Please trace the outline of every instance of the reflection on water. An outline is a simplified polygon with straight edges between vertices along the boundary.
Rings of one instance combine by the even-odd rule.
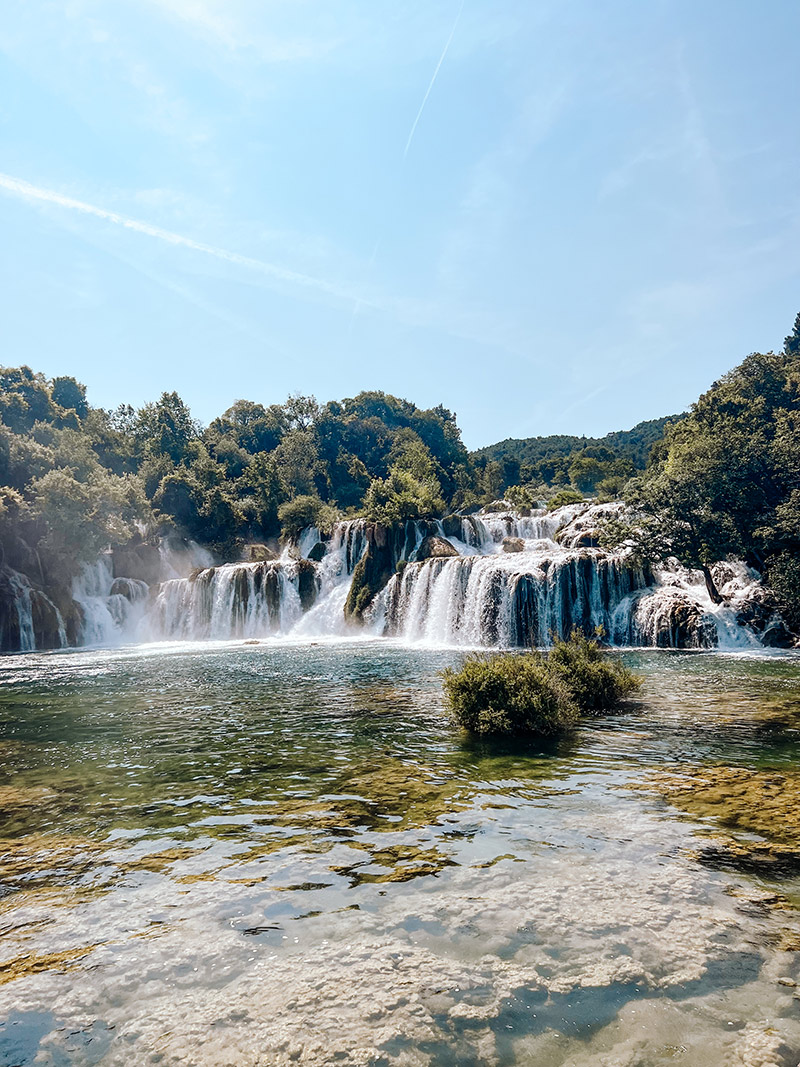
[[[625,655],[648,678],[640,702],[547,748],[466,743],[442,712],[439,672],[460,654],[375,643],[182,646],[8,657],[0,665],[0,1064],[478,1064],[595,1067],[661,1064],[796,1064],[800,1051],[794,980],[800,977],[796,865],[756,865],[757,856],[800,853],[796,816],[800,660],[650,652]]]

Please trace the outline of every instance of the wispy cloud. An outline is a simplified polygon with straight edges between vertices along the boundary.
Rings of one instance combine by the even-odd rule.
[[[292,17],[297,5],[293,3],[272,3],[266,22],[273,32],[264,29],[263,10],[229,0],[150,0],[151,5],[171,18],[178,21],[215,46],[233,53],[246,49],[258,55],[260,60],[270,63],[288,63],[315,60],[327,56],[339,43],[337,36],[323,23],[322,31],[312,35],[297,31]],[[315,18],[301,19],[301,24],[319,29],[321,20],[315,11]]]
[[[0,173],[0,190],[29,202],[49,204],[108,222],[127,230],[145,235],[174,247],[187,249],[253,272],[268,280],[275,289],[293,288],[349,307],[368,308],[386,315],[409,326],[438,329],[451,336],[493,347],[508,347],[499,339],[497,323],[483,323],[471,309],[444,306],[438,301],[409,299],[385,294],[365,293],[363,287],[348,286],[204,243],[144,221],[64,195],[56,191],[36,186],[21,179]]]
[[[143,221],[63,195],[53,190],[39,187],[17,178],[0,173],[0,188],[10,194],[28,201],[53,204],[63,208],[100,219],[177,247],[186,248],[243,268],[255,271],[277,282],[316,291],[338,300],[354,300],[354,292],[327,280],[201,242]],[[358,296],[362,303],[370,303],[362,294]]]
[[[432,90],[449,49],[458,26],[464,7],[464,0],[462,0],[459,9],[449,35],[426,91],[408,136],[403,155],[404,160],[409,151],[418,125]]]

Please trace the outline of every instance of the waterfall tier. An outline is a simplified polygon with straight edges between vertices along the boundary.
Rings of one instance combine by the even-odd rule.
[[[787,646],[792,641],[756,574],[740,563],[716,565],[714,577],[725,598],[722,606],[711,603],[701,576],[676,565],[653,572],[622,551],[608,552],[599,547],[601,521],[618,513],[621,505],[578,505],[523,516],[511,512],[458,516],[383,526],[360,519],[338,523],[327,539],[311,526],[276,559],[215,565],[207,551],[189,542],[165,541],[158,545],[139,544],[104,554],[73,582],[73,597],[82,623],[78,643],[94,645],[159,640],[259,639],[271,636],[316,637],[363,634],[433,644],[472,647],[544,646],[578,627],[589,633],[600,628],[615,645],[684,648],[743,647],[764,643]],[[0,642],[5,651],[67,645],[63,623],[53,602],[14,571],[0,581]]]

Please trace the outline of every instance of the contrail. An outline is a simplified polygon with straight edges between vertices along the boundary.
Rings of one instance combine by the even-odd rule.
[[[319,291],[341,300],[352,300],[354,294],[325,280],[200,242],[142,221],[62,195],[54,191],[35,186],[25,181],[0,173],[0,188],[23,199],[50,203],[104,220],[175,246],[188,248],[227,262],[257,271],[278,281]]]
[[[417,127],[428,99],[450,46],[462,14],[465,0],[461,0],[460,6],[449,36],[444,47],[415,119],[410,131],[403,154],[403,159],[405,159],[410,148]]]

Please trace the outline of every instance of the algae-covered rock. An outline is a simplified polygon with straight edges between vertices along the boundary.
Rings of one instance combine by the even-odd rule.
[[[244,546],[243,555],[243,559],[249,562],[267,562],[276,560],[279,558],[277,553],[267,545],[262,543],[250,543]]]
[[[397,562],[401,555],[406,534],[404,528],[391,528],[379,523],[368,524],[365,530],[367,548],[354,569],[352,582],[344,610],[345,618],[354,621],[361,621],[365,612],[377,594],[388,582],[395,571]]]
[[[646,787],[653,789],[671,804],[696,818],[714,820],[721,829],[729,831],[729,835],[716,837],[697,851],[697,858],[709,867],[735,870],[774,878],[795,876],[800,873],[800,776],[797,772],[754,769],[728,766],[684,767],[679,774],[657,774]]]
[[[461,539],[463,532],[463,518],[459,515],[451,515],[446,517],[442,521],[442,528],[446,537],[453,537]]]
[[[307,560],[298,560],[296,564],[298,571],[298,589],[303,610],[307,611],[313,604],[316,599],[318,591],[318,585],[317,572],[314,563]]]

